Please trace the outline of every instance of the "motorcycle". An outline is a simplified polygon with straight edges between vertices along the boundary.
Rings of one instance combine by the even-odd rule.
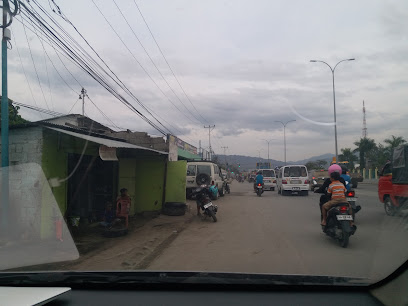
[[[212,218],[214,222],[217,222],[217,219],[216,214],[218,210],[218,206],[213,204],[210,199],[211,195],[211,191],[210,191],[208,186],[206,185],[202,185],[194,190],[193,193],[196,199],[196,202],[200,207],[206,217],[208,216]]]
[[[348,246],[350,236],[355,234],[356,230],[356,226],[351,226],[349,222],[353,221],[353,216],[349,214],[350,203],[345,202],[334,205],[328,212],[327,215],[326,226],[322,226],[323,232],[327,235],[337,240],[342,247],[345,248]]]
[[[228,183],[226,183],[225,186],[225,192],[229,194],[230,194],[230,187]]]
[[[258,183],[256,187],[256,190],[257,196],[261,197],[262,193],[264,192],[263,188],[263,184],[259,183]]]

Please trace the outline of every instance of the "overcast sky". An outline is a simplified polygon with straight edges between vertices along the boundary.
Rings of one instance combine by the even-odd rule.
[[[200,139],[204,148],[208,146],[208,131],[202,125],[216,124],[212,134],[212,145],[217,154],[223,153],[222,146],[228,146],[227,154],[258,156],[267,157],[267,143],[261,139],[271,139],[270,157],[283,161],[283,128],[277,121],[297,120],[287,125],[287,160],[297,160],[326,153],[334,153],[333,101],[331,70],[323,63],[310,63],[310,59],[323,60],[333,66],[342,59],[353,58],[357,60],[342,63],[335,69],[335,77],[339,148],[350,147],[362,136],[362,101],[366,101],[368,136],[380,142],[391,135],[404,136],[408,135],[408,1],[269,1],[198,1],[184,0],[176,1],[140,0],[136,1],[169,63],[195,108],[191,105],[177,83],[154,42],[133,0],[115,0],[125,17],[164,77],[160,76],[112,0],[93,0],[134,55],[127,50],[91,0],[56,1],[62,11],[77,28],[135,96],[155,113],[161,122],[183,140],[197,146]],[[37,36],[27,29],[28,43],[19,17],[11,26],[13,50],[9,50],[9,97],[19,102],[68,113],[79,97],[66,84],[78,92],[84,86],[91,98],[116,125],[133,130],[146,131],[155,135],[159,134],[122,104],[83,71],[62,57],[63,62],[80,83],[79,85],[64,67],[50,46],[44,46],[53,63],[49,61]],[[47,0],[38,0],[91,55],[96,57],[69,24],[52,12]],[[104,124],[110,124],[88,101],[84,109],[88,116]],[[29,120],[39,120],[48,116],[21,109],[21,114]],[[41,84],[40,88],[29,50],[29,42]],[[160,88],[161,92],[138,64],[136,58]],[[81,114],[81,105],[79,101],[71,112]],[[126,96],[135,107],[140,108],[130,97]]]

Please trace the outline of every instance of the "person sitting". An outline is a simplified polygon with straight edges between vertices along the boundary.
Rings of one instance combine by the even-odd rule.
[[[340,180],[340,174],[337,172],[332,172],[330,176],[331,180],[331,183],[327,191],[328,194],[331,195],[331,200],[325,203],[322,207],[322,215],[323,219],[321,223],[322,227],[326,225],[327,216],[327,212],[331,209],[330,208],[336,204],[343,203],[347,203],[345,195],[346,189],[344,185]]]
[[[112,208],[112,204],[109,202],[107,202],[103,218],[103,221],[99,223],[100,225],[109,229],[113,226],[115,219],[115,214],[113,209]]]
[[[127,229],[128,227],[128,219],[130,211],[131,203],[131,199],[128,194],[128,190],[126,188],[122,188],[120,191],[120,195],[117,200],[116,203],[116,217],[124,218],[125,220],[125,225]]]

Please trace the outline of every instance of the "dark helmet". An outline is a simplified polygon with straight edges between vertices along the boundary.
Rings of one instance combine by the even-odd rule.
[[[341,164],[342,174],[347,174],[348,170],[346,166],[342,165]]]

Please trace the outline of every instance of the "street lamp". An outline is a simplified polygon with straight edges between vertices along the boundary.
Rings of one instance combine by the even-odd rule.
[[[285,130],[286,126],[288,123],[296,121],[297,120],[290,120],[284,123],[281,121],[274,121],[280,123],[283,125],[284,131],[284,162],[286,166],[286,134]]]
[[[267,142],[268,144],[268,163],[270,164],[269,150],[269,146],[270,142],[274,139],[266,140],[268,139],[262,139],[262,140]]]
[[[334,120],[335,138],[335,150],[336,162],[338,162],[338,154],[337,135],[337,129],[336,112],[335,93],[334,77],[334,73],[336,68],[341,62],[348,61],[354,61],[355,59],[356,58],[351,58],[349,59],[345,59],[338,62],[333,68],[327,63],[323,61],[319,60],[310,60],[310,62],[320,62],[326,64],[330,69],[332,73],[333,94],[334,112]]]

